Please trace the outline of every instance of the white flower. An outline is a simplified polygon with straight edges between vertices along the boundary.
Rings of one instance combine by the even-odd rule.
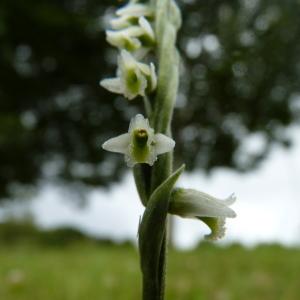
[[[232,218],[236,217],[236,213],[228,206],[232,205],[236,199],[234,193],[225,200],[221,200],[199,191],[191,189],[184,189],[180,188],[173,191],[172,196],[170,201],[170,205],[169,212],[183,217],[193,218],[197,218],[201,220],[209,226],[211,230],[211,234],[206,237],[211,239],[215,239],[223,237],[225,233],[225,218]]]
[[[142,4],[129,4],[119,9],[116,13],[118,17],[111,20],[110,23],[113,29],[117,30],[125,28],[133,25],[137,25],[138,21],[140,17],[147,17],[147,19],[153,20],[154,14],[154,10],[149,6]]]
[[[149,48],[153,46],[155,42],[155,37],[154,32],[150,24],[143,16],[138,19],[138,25],[134,26],[130,26],[119,30],[107,30],[106,32],[107,40],[111,45],[116,47],[120,49],[124,49],[131,52],[135,51],[142,47]],[[112,22],[113,28],[118,28],[124,25],[120,25],[120,23]]]
[[[167,136],[161,133],[155,134],[153,128],[150,127],[148,120],[144,118],[141,114],[137,114],[131,121],[129,127],[128,133],[126,133],[110,139],[103,144],[102,148],[108,151],[114,152],[121,153],[125,155],[125,160],[128,166],[131,167],[138,163],[144,163],[148,164],[152,166],[156,160],[158,155],[168,152],[172,151],[175,145],[174,140]]]
[[[130,53],[125,50],[122,50],[118,60],[118,66],[119,68],[117,73],[118,77],[109,79],[105,79],[100,82],[100,85],[110,91],[115,93],[122,94],[127,98],[131,100],[138,96],[145,96],[146,91],[150,92],[156,89],[157,82],[155,68],[153,64],[148,65],[143,63],[139,63]]]
[[[131,26],[136,25],[137,22],[135,17],[124,15],[126,16],[117,17],[119,18],[114,18],[110,20],[110,24],[112,29],[117,30],[123,29]]]

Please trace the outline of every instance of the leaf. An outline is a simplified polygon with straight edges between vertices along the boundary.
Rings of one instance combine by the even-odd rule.
[[[149,165],[143,164],[136,164],[133,169],[133,171],[135,182],[140,199],[143,205],[146,206],[150,194],[151,180],[151,168]]]
[[[161,274],[159,274],[160,266],[160,258],[166,227],[166,221],[169,205],[169,200],[171,192],[177,180],[184,169],[185,166],[183,165],[160,185],[152,194],[145,210],[139,229],[139,245],[141,260],[141,267],[143,275],[144,299],[159,299],[160,292],[160,282]]]

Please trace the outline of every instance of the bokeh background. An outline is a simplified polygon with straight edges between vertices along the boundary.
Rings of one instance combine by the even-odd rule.
[[[106,43],[104,30],[116,7],[126,2],[100,0],[1,0],[0,5],[0,299],[9,300],[24,299],[139,299],[140,281],[136,240],[137,225],[143,209],[138,200],[132,178],[122,156],[102,151],[101,144],[109,138],[127,130],[130,119],[143,109],[141,99],[127,101],[99,87],[99,79],[114,76],[117,52]],[[188,171],[179,184],[225,197],[234,192],[239,196],[235,208],[239,217],[228,222],[228,235],[223,241],[213,244],[203,243],[203,236],[209,231],[200,222],[175,219],[172,232],[174,249],[170,251],[167,294],[169,299],[299,299],[300,225],[299,179],[300,175],[300,62],[300,1],[238,0],[225,1],[179,0],[184,22],[178,38],[178,46],[182,56],[180,89],[176,105],[172,130],[176,141],[175,164],[186,163]]]

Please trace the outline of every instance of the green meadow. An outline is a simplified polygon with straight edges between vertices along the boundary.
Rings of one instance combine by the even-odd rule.
[[[140,299],[140,292],[141,284],[137,249],[130,245],[118,245],[104,244],[87,241],[73,242],[66,245],[54,244],[49,245],[26,241],[5,244],[1,241],[0,254],[0,300],[131,300]],[[271,300],[295,300],[300,299],[300,249],[288,249],[275,245],[267,245],[249,249],[236,245],[221,247],[204,243],[194,250],[185,252],[170,249],[168,261],[167,300],[224,300],[228,299]]]

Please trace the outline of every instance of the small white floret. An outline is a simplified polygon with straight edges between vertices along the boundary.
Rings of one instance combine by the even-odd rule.
[[[148,65],[143,63],[138,62],[128,51],[122,50],[120,55],[118,59],[118,66],[117,77],[113,78],[105,79],[100,82],[100,85],[112,92],[119,94],[123,94],[127,99],[131,100],[139,96],[145,96],[147,92],[151,92],[155,90],[157,81],[155,71],[154,65],[152,64]]]
[[[233,204],[236,200],[234,193],[224,200],[218,199],[210,195],[203,192],[192,189],[183,189],[181,188],[174,191],[171,198],[170,204],[170,208],[169,212],[183,217],[192,218],[197,218],[201,220],[209,226],[211,230],[211,234],[207,237],[211,239],[219,238],[223,236],[225,232],[225,218],[232,218],[236,217],[236,213],[229,206]]]
[[[145,163],[151,165],[153,165],[156,160],[158,155],[172,151],[176,143],[169,137],[161,133],[155,134],[153,128],[151,128],[148,119],[144,118],[141,114],[137,114],[131,121],[129,127],[128,133],[126,133],[110,139],[103,144],[102,148],[108,151],[114,152],[121,153],[125,155],[125,160],[128,166],[131,167],[138,163]]]

